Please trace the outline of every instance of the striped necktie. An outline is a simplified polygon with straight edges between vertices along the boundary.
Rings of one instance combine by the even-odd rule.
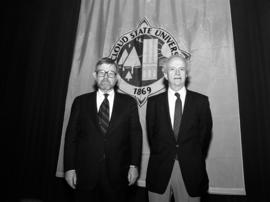
[[[101,129],[104,134],[106,134],[109,124],[109,102],[107,96],[108,98],[108,94],[104,94],[104,98],[105,97],[100,107],[98,114],[99,120],[99,124]]]

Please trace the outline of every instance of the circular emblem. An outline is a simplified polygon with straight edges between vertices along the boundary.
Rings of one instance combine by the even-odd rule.
[[[165,87],[163,83],[162,61],[172,55],[181,54],[186,58],[190,57],[190,54],[180,49],[176,41],[173,36],[163,29],[151,27],[147,20],[143,19],[139,24],[136,29],[129,32],[121,36],[119,40],[114,45],[110,53],[110,57],[118,63],[118,71],[121,78],[119,82],[119,90],[132,96],[135,97],[140,107],[146,102],[148,97],[161,92]]]

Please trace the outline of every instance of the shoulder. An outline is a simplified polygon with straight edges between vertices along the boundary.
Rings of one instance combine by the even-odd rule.
[[[121,102],[125,102],[126,104],[129,103],[136,104],[136,102],[135,98],[134,98],[131,96],[127,94],[116,92],[115,91],[115,95]]]
[[[148,97],[148,102],[157,102],[162,100],[167,97],[167,91],[164,92],[157,95],[151,96],[149,99]]]
[[[92,92],[88,93],[82,94],[76,97],[75,96],[74,102],[85,101],[85,100],[94,99],[96,96],[96,92]]]
[[[194,98],[201,99],[205,99],[203,100],[208,99],[208,96],[205,95],[194,91],[188,90],[187,91],[187,95],[192,97]]]
[[[208,96],[205,95],[197,92],[188,90],[187,92],[188,100],[194,103],[196,103],[200,105],[202,104],[209,105],[209,101]]]

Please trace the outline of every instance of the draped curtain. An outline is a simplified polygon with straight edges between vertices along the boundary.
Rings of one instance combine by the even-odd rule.
[[[64,1],[40,0],[23,2],[9,1],[4,8],[2,43],[3,51],[1,89],[2,89],[1,110],[2,119],[1,126],[2,145],[1,150],[4,173],[4,201],[12,201],[27,197],[40,199],[46,201],[52,201],[56,198],[66,197],[67,192],[65,182],[58,184],[60,179],[55,177],[59,151],[64,113],[70,73],[72,65],[79,12],[81,7],[80,1],[74,0]],[[270,130],[269,126],[270,96],[269,70],[270,34],[270,3],[266,0],[257,1],[247,0],[230,0],[233,29],[240,116],[242,147],[246,192],[250,201],[265,201],[269,200],[268,184],[270,180]]]
[[[213,118],[213,133],[207,163],[207,168],[210,180],[210,193],[225,194],[245,194],[241,140],[238,97],[233,38],[229,1],[222,1],[210,0],[206,1],[188,0],[157,1],[151,0],[114,0],[92,1],[85,0],[81,2],[81,7],[72,67],[69,82],[64,120],[57,172],[57,176],[63,176],[63,145],[66,127],[72,103],[75,97],[84,93],[93,91],[94,79],[91,75],[95,68],[95,64],[98,58],[110,55],[116,59],[121,67],[119,70],[121,77],[118,88],[123,92],[135,97],[138,101],[141,123],[143,130],[143,142],[141,174],[138,185],[144,187],[147,165],[150,152],[148,147],[145,120],[145,113],[147,98],[162,91],[162,74],[159,59],[173,55],[179,47],[179,54],[184,53],[192,55],[189,62],[190,70],[190,84],[188,88],[205,94],[209,97]],[[139,76],[147,71],[146,80]],[[145,91],[145,96],[136,92]],[[158,75],[156,80],[153,74]],[[138,83],[143,85],[138,87]],[[146,88],[150,92],[148,95]]]

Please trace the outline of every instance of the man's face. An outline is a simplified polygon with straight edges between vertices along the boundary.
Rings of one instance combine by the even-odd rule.
[[[187,65],[184,59],[180,57],[174,57],[170,59],[169,60],[165,68],[164,75],[164,76],[168,81],[169,85],[172,89],[176,91],[180,90],[184,85],[185,87],[185,83],[187,75],[187,69],[186,71]]]
[[[112,64],[108,64],[104,63],[106,64],[102,64],[98,66],[97,66],[96,70],[93,74],[94,77],[96,81],[98,87],[101,91],[106,92],[114,88],[115,85],[117,81],[117,75],[116,66]]]

